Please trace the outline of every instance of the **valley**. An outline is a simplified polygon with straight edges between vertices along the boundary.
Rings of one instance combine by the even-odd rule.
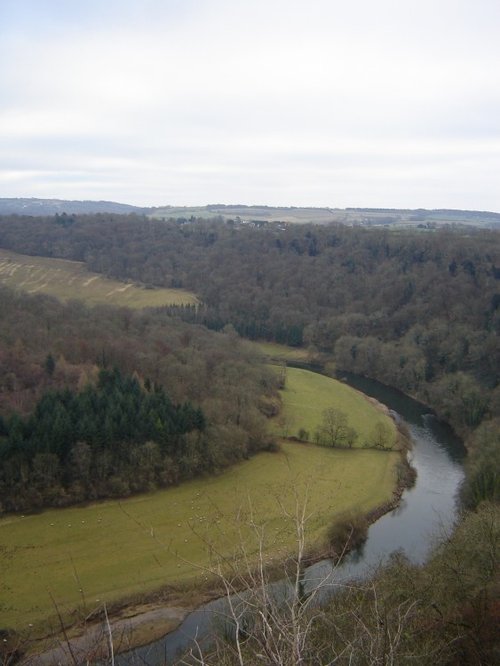
[[[1,271],[0,318],[0,510],[1,622],[5,632],[4,654],[27,648],[29,638],[58,633],[62,620],[73,634],[106,609],[113,619],[152,605],[173,604],[185,612],[219,592],[212,567],[221,557],[240,580],[246,565],[261,561],[264,578],[277,576],[298,542],[290,515],[307,494],[307,550],[316,555],[330,552],[332,534],[344,544],[357,527],[393,508],[409,478],[394,425],[384,408],[331,377],[375,379],[433,406],[425,418],[447,421],[463,437],[469,453],[465,476],[457,469],[444,505],[452,518],[458,501],[463,512],[457,532],[430,551],[415,563],[394,556],[369,585],[343,592],[348,613],[361,612],[366,627],[373,618],[370,590],[376,589],[391,615],[401,611],[393,597],[394,589],[412,610],[405,618],[405,645],[420,645],[421,623],[436,605],[454,620],[429,632],[428,640],[453,659],[462,648],[487,654],[490,639],[485,635],[477,648],[477,632],[463,631],[464,597],[470,604],[495,593],[496,567],[478,566],[495,545],[498,533],[498,421],[500,417],[498,344],[500,257],[496,232],[460,228],[375,229],[354,226],[235,224],[220,219],[156,220],[137,215],[96,216],[0,218]],[[311,650],[327,651],[359,635],[357,623],[347,625],[332,643],[339,622],[333,599],[317,619],[331,630],[311,638]],[[427,529],[433,509],[428,500],[446,488],[432,473],[418,488],[418,530]],[[375,543],[392,544],[385,531],[398,510],[377,522]],[[403,499],[399,535],[411,540],[412,519]],[[494,606],[485,605],[474,617],[486,629],[494,619]],[[460,568],[450,583],[449,562],[462,557],[467,570]],[[427,421],[417,433],[427,447]],[[140,643],[158,635],[141,630]],[[308,364],[325,374],[310,373]]]

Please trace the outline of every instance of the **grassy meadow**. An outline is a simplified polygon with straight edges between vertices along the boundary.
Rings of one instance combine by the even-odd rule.
[[[282,412],[275,420],[276,431],[287,436],[298,435],[298,430],[302,428],[309,432],[311,441],[317,427],[321,425],[323,410],[333,407],[346,413],[349,423],[358,433],[358,438],[356,446],[361,446],[368,439],[376,423],[380,422],[386,424],[390,429],[394,442],[396,438],[396,428],[394,422],[379,410],[361,393],[341,382],[319,374],[306,370],[288,367],[286,371],[286,379],[285,388],[282,392],[283,407]]]
[[[307,529],[309,544],[320,543],[334,518],[345,511],[366,511],[390,499],[395,481],[394,467],[399,454],[364,450],[335,450],[284,441],[280,453],[263,453],[215,477],[196,480],[177,487],[120,501],[111,501],[80,507],[46,511],[38,515],[10,516],[0,519],[0,626],[26,630],[30,623],[46,627],[46,619],[54,614],[53,597],[62,613],[68,617],[76,607],[88,611],[107,602],[174,583],[185,582],[200,576],[200,567],[210,564],[209,543],[219,552],[229,556],[242,540],[251,554],[256,553],[257,544],[248,525],[251,513],[255,522],[265,526],[267,558],[277,558],[294,547],[294,525],[283,517],[283,506],[293,512],[297,496],[301,500],[308,494],[307,508],[311,514]]]
[[[108,304],[133,308],[156,307],[167,305],[198,304],[198,300],[194,294],[185,290],[160,288],[148,289],[132,284],[109,279],[100,274],[88,272],[84,263],[59,259],[22,255],[6,250],[0,249],[0,283],[15,289],[21,289],[29,293],[41,293],[53,296],[61,300],[80,299],[89,305]]]
[[[257,342],[251,341],[251,346],[271,361],[275,361],[298,362],[307,363],[310,359],[308,350],[304,348],[293,347],[273,342],[261,341]]]

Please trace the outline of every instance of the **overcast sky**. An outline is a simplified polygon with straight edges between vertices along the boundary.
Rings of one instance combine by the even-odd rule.
[[[500,0],[0,0],[0,197],[46,197],[113,200],[142,205],[229,203],[284,205],[462,208],[500,211]]]

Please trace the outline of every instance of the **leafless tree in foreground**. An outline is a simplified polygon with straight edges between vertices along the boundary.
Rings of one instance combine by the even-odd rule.
[[[425,567],[412,566],[403,555],[395,555],[387,568],[379,570],[371,580],[356,584],[342,581],[340,567],[331,566],[327,575],[314,577],[310,554],[306,547],[306,530],[312,516],[307,513],[307,496],[301,500],[296,492],[294,508],[289,511],[282,503],[283,531],[293,526],[295,545],[293,554],[279,553],[272,559],[269,552],[276,554],[275,533],[271,524],[257,523],[253,512],[240,512],[240,545],[231,558],[218,554],[213,543],[205,541],[215,554],[212,566],[202,569],[203,576],[214,575],[224,592],[225,605],[219,604],[209,644],[203,634],[194,639],[188,653],[176,662],[137,656],[137,665],[152,666],[176,663],[193,666],[320,666],[325,665],[373,666],[477,664],[496,663],[487,661],[462,659],[463,654],[493,654],[493,648],[481,649],[470,639],[473,630],[482,641],[486,633],[463,625],[473,601],[483,597],[496,571],[494,564],[499,542],[498,516],[494,520],[487,511],[470,517],[468,530],[459,527],[454,535],[442,544]],[[108,624],[103,627],[107,655],[100,663],[113,663],[118,637]],[[466,537],[472,528],[476,529],[473,543]],[[90,652],[88,660],[77,663],[97,664]],[[455,566],[455,550],[461,567]],[[74,663],[70,658],[62,663]]]
[[[261,664],[268,666],[308,666],[325,664],[394,665],[403,663],[422,664],[434,663],[443,646],[413,629],[421,611],[418,599],[401,596],[392,598],[389,603],[385,595],[379,595],[376,581],[357,585],[339,582],[337,567],[316,581],[305,575],[306,566],[310,561],[306,547],[306,526],[311,517],[307,512],[307,500],[300,502],[296,496],[295,511],[289,512],[282,506],[284,519],[292,522],[295,530],[296,547],[294,554],[285,558],[281,582],[275,583],[276,569],[270,568],[266,548],[266,526],[249,521],[258,546],[257,561],[248,555],[249,550],[242,546],[233,562],[223,558],[209,572],[217,576],[225,589],[226,607],[218,616],[212,644],[208,646],[200,639],[179,663],[201,666],[251,666]],[[345,599],[345,606],[336,602],[334,612],[325,599]]]

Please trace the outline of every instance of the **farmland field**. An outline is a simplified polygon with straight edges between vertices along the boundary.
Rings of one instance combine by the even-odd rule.
[[[109,501],[88,506],[46,511],[38,515],[5,517],[0,520],[0,626],[25,630],[29,623],[39,624],[54,614],[51,594],[65,616],[78,606],[88,611],[114,599],[191,579],[201,574],[195,565],[208,565],[208,541],[227,556],[243,538],[250,553],[257,548],[247,526],[251,507],[256,523],[266,523],[266,556],[278,558],[293,547],[293,525],[284,520],[280,503],[293,510],[296,492],[303,499],[308,488],[308,509],[312,515],[307,528],[309,544],[321,542],[328,527],[345,510],[366,511],[390,499],[395,481],[394,467],[399,454],[365,450],[336,450],[295,443],[284,442],[280,453],[262,453],[216,477],[192,481],[171,489],[120,501]]]
[[[463,224],[489,228],[498,228],[500,219],[498,213],[460,210],[430,210],[350,208],[285,207],[231,205],[211,205],[192,207],[175,207],[169,206],[150,209],[149,217],[162,219],[198,217],[208,219],[218,218],[231,219],[240,219],[243,223],[282,222],[289,224],[344,224],[350,226],[383,226],[401,229],[424,227],[428,225],[432,227],[450,224]]]
[[[84,263],[59,259],[22,255],[0,248],[0,284],[31,293],[41,293],[53,296],[61,300],[80,299],[89,305],[108,304],[133,308],[156,307],[167,305],[198,304],[198,300],[193,293],[180,289],[153,288],[149,289],[129,283],[125,283],[107,278],[100,274],[88,272]]]

